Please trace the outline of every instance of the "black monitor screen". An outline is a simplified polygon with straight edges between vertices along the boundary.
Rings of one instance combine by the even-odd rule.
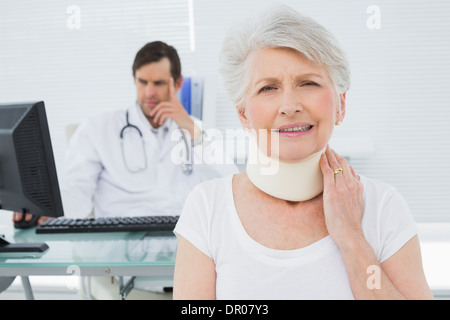
[[[54,158],[46,115],[44,102],[7,104],[0,104],[0,209],[53,217],[64,216]]]

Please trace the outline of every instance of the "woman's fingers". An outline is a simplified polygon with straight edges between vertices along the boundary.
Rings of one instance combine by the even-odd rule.
[[[335,184],[340,181],[348,184],[355,180],[360,181],[360,177],[356,173],[353,167],[351,167],[346,159],[338,154],[332,149],[328,145],[326,150],[321,159],[320,165],[322,172],[325,177],[325,180],[329,182],[329,183],[334,182]],[[338,170],[342,168],[342,171]]]
[[[359,174],[358,176],[351,165],[350,167],[351,172],[353,176],[353,177],[359,181],[360,181],[360,179]]]
[[[334,155],[336,159],[339,163],[340,164],[340,168],[342,168],[342,174],[347,181],[348,181],[357,177],[354,171],[350,166],[347,160],[339,155],[333,150],[330,151],[334,154]]]
[[[328,161],[327,154],[328,153],[324,152],[321,157],[319,163],[324,179],[324,185],[326,191],[330,187],[335,184],[334,183],[334,175],[333,171],[330,166]]]
[[[329,168],[330,168],[333,175],[333,179],[336,184],[340,180],[344,181],[345,175],[350,173],[349,169],[344,165],[343,167],[343,161],[344,159],[340,157],[328,146],[327,147],[325,153],[326,154],[327,164]],[[344,172],[347,171],[348,170],[348,172]]]
[[[352,232],[359,232],[362,213],[364,209],[363,190],[363,186],[355,172],[346,159],[340,156],[327,146],[326,151],[320,161],[320,165],[324,178],[324,183],[323,202],[326,226],[331,237],[335,240],[338,245],[347,238],[345,237]],[[343,172],[337,171],[335,174],[335,170],[341,168]]]

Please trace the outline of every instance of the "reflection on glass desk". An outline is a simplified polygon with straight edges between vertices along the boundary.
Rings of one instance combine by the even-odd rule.
[[[12,227],[0,226],[0,234],[5,235],[6,240],[14,243],[27,242],[44,242],[50,247],[40,257],[34,258],[0,257],[0,276],[56,275],[107,276],[137,276],[166,277],[172,280],[176,251],[176,238],[171,231],[139,232],[127,232],[76,234],[35,234],[35,228],[23,230],[16,230]]]

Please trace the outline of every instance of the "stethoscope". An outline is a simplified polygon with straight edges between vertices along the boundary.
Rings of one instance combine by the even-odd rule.
[[[130,173],[137,173],[146,170],[148,166],[147,161],[147,156],[146,151],[145,144],[141,130],[135,125],[131,124],[129,121],[129,113],[127,109],[126,114],[126,125],[121,129],[120,133],[121,147],[122,155],[125,166]],[[124,148],[124,141],[123,137],[126,129],[136,130],[139,135],[141,139],[144,156],[144,165],[135,169],[130,168],[126,159]],[[186,161],[181,162],[181,168],[184,174],[189,175],[193,172],[193,165],[191,162],[191,153],[192,151],[188,143],[188,141],[184,134],[183,130],[179,129],[181,134],[182,140],[184,141],[186,154]]]

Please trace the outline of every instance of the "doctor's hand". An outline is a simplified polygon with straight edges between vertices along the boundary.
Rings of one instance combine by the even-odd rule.
[[[335,242],[341,250],[347,246],[353,241],[359,241],[364,239],[364,235],[361,226],[362,215],[364,210],[363,189],[363,185],[353,169],[348,163],[346,159],[340,156],[328,146],[320,161],[320,166],[323,174],[324,182],[323,201],[326,226],[330,236]]]
[[[177,97],[173,79],[174,78],[170,77],[169,84],[169,101],[162,101],[150,112],[150,116],[154,117],[153,121],[161,125],[169,118],[175,121],[180,128],[188,131],[190,135],[193,140],[198,137],[201,133],[200,129],[196,126],[191,118]]]
[[[37,216],[27,213],[24,217],[23,213],[19,212],[14,212],[13,215],[13,219],[12,219],[15,224],[16,227],[21,228],[27,228],[42,224],[42,223],[47,220],[52,218],[51,217],[41,216]]]

